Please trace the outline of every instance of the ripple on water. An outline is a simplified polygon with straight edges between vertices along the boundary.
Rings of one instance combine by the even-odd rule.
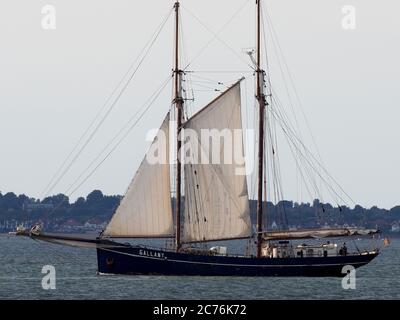
[[[341,278],[249,278],[211,277],[173,277],[151,276],[96,276],[96,252],[92,249],[80,249],[36,242],[26,238],[0,236],[0,299],[253,299],[395,299],[400,299],[400,239],[393,239],[391,246],[383,251],[381,255],[367,266],[357,270],[357,285],[355,290],[343,290],[341,286]],[[56,290],[43,290],[41,286],[42,276],[41,270],[44,265],[52,265],[56,268],[57,276]]]

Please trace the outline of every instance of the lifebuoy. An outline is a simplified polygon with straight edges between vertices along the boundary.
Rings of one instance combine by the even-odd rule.
[[[106,258],[106,263],[108,267],[112,267],[114,264],[114,259],[110,257]]]

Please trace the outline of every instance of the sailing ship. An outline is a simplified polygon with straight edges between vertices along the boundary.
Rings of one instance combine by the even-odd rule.
[[[343,266],[350,266],[357,268],[367,264],[379,254],[379,248],[368,251],[350,252],[345,246],[341,248],[335,243],[328,241],[319,245],[303,243],[304,239],[320,239],[372,235],[377,234],[378,230],[350,228],[287,230],[273,231],[265,229],[263,198],[264,191],[265,135],[265,110],[268,106],[264,88],[265,73],[261,65],[261,0],[257,0],[257,46],[254,72],[256,77],[256,97],[258,104],[258,113],[257,187],[256,230],[252,227],[246,174],[237,174],[237,167],[231,163],[210,161],[213,154],[200,138],[202,130],[239,132],[243,129],[241,107],[241,79],[235,83],[190,118],[184,119],[183,113],[185,101],[182,96],[182,74],[179,58],[179,16],[180,4],[177,0],[174,5],[175,17],[175,64],[173,72],[174,80],[174,105],[176,117],[176,169],[173,179],[171,179],[170,152],[170,138],[173,133],[170,129],[170,112],[167,113],[148,152],[155,152],[164,155],[165,161],[150,163],[146,155],[121,202],[104,231],[95,240],[65,236],[45,234],[37,227],[27,234],[32,238],[57,243],[92,247],[97,249],[98,273],[103,274],[148,275],[236,276],[342,276]],[[196,245],[237,239],[249,239],[255,248],[242,255],[231,255],[225,246],[214,246],[210,248]],[[112,240],[121,238],[138,239],[173,239],[173,246],[158,248]],[[189,149],[184,148],[189,155],[206,154],[206,163],[182,161],[182,148],[188,145]],[[239,133],[233,147],[243,153],[244,137]],[[171,199],[171,180],[175,182],[174,207]],[[212,152],[222,155],[226,146],[222,144]],[[302,244],[294,244],[300,238]],[[194,133],[189,138],[187,132]]]

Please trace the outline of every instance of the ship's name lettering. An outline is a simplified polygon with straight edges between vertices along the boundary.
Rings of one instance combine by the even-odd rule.
[[[139,255],[152,257],[163,258],[164,258],[164,253],[151,251],[145,250],[139,250]]]

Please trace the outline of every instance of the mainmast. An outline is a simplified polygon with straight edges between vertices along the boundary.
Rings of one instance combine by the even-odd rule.
[[[176,237],[175,235],[176,248],[177,252],[181,246],[181,161],[180,156],[181,142],[180,135],[182,124],[182,119],[183,99],[181,95],[181,86],[182,80],[181,78],[182,72],[179,68],[179,11],[180,5],[179,1],[176,1],[174,6],[175,8],[175,67],[174,71],[175,83],[175,87],[174,100],[176,111],[177,132],[176,139],[177,162],[176,171],[176,203],[175,207],[176,225]]]
[[[258,180],[257,203],[257,257],[261,257],[262,240],[263,222],[263,211],[262,207],[263,201],[263,173],[264,151],[264,114],[266,102],[263,87],[264,89],[264,70],[261,69],[261,0],[256,0],[257,8],[257,46],[256,69],[257,81],[256,79],[257,90],[256,97],[258,101],[259,105],[259,133],[258,164]]]

